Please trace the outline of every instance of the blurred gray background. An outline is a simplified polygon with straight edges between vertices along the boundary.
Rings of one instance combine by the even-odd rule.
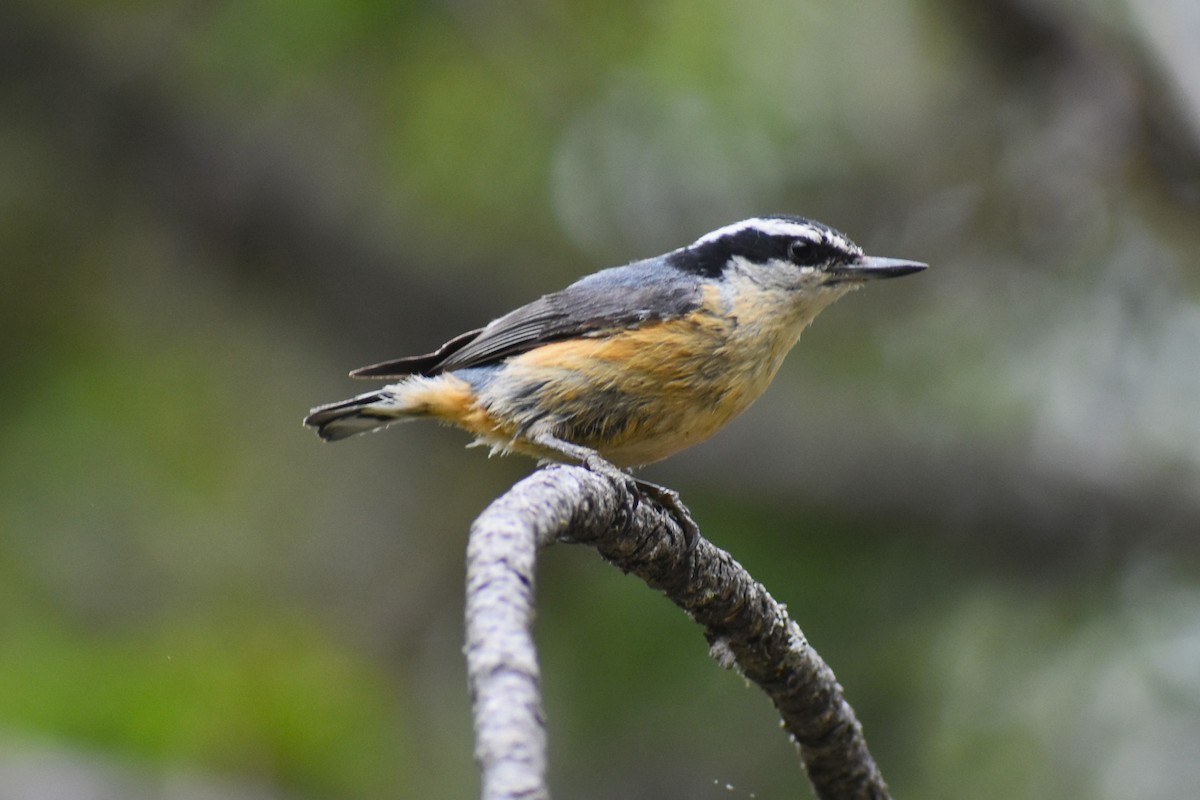
[[[929,798],[1182,798],[1200,787],[1200,117],[1200,6],[1193,0],[910,0],[895,3],[673,0],[557,3],[10,0],[0,12],[0,685],[0,798],[464,798],[477,793],[461,645],[463,553],[469,521],[533,463],[487,457],[458,432],[417,424],[327,447],[299,424],[308,408],[364,389],[344,376],[351,367],[418,352],[596,269],[669,250],[736,219],[774,211],[812,216],[845,231],[870,253],[929,261],[928,273],[854,294],[821,316],[760,404],[711,441],[644,473],[679,489],[709,538],[730,551],[788,607],[842,681],[896,796]],[[581,548],[555,547],[541,561],[538,622],[556,794],[576,798],[770,798],[807,796],[796,759],[765,699],[708,659],[701,633],[669,603]]]

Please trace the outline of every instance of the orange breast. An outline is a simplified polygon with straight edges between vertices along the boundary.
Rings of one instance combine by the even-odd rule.
[[[761,393],[761,389],[747,386],[745,370],[739,368],[728,347],[732,322],[701,311],[688,317],[654,324],[605,337],[578,339],[548,344],[512,359],[481,397],[491,414],[522,425],[533,418],[552,421],[560,437],[596,450],[614,463],[625,466],[653,463],[709,437],[740,412]]]

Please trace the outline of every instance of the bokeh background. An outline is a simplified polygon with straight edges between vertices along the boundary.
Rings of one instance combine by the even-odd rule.
[[[592,270],[672,249],[719,225],[762,212],[801,213],[844,229],[871,253],[929,261],[930,271],[847,297],[809,330],[765,399],[714,440],[644,473],[681,490],[709,538],[731,551],[784,602],[840,677],[896,796],[930,798],[1183,798],[1200,787],[1200,8],[1194,0],[1028,0],[536,2],[7,0],[0,20],[0,798],[464,798],[477,792],[461,644],[463,553],[469,521],[533,465],[465,449],[462,433],[418,424],[328,447],[299,425],[308,407],[362,390],[347,369],[421,351]],[[796,759],[766,699],[708,659],[700,631],[666,601],[582,548],[554,547],[541,561],[538,622],[556,794],[577,798],[771,798],[808,796]]]

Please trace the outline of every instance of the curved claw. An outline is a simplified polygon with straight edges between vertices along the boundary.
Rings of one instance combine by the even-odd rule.
[[[649,497],[655,500],[676,519],[683,532],[688,554],[695,549],[700,537],[699,528],[688,510],[683,504],[678,493],[665,487],[637,479],[614,465],[594,450],[559,439],[549,429],[530,430],[529,437],[531,441],[582,463],[590,471],[604,476],[613,482],[624,487],[630,504],[626,510],[626,519],[631,522],[638,505],[643,497]]]
[[[700,529],[690,512],[682,502],[679,493],[666,487],[645,481],[634,479],[640,493],[651,497],[659,503],[676,521],[680,526],[683,532],[686,549],[689,554],[694,551],[700,538]]]
[[[584,459],[584,466],[589,470],[597,474],[602,475],[617,485],[624,488],[623,497],[623,511],[627,526],[632,525],[633,517],[642,498],[636,479],[598,455]]]

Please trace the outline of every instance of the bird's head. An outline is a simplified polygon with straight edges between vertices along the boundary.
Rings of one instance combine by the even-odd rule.
[[[795,291],[841,294],[870,280],[902,276],[926,269],[926,263],[864,255],[862,249],[843,234],[819,222],[795,216],[774,215],[748,219],[722,227],[703,236],[694,243],[671,254],[670,259],[678,268],[717,280],[733,272],[763,285]]]

